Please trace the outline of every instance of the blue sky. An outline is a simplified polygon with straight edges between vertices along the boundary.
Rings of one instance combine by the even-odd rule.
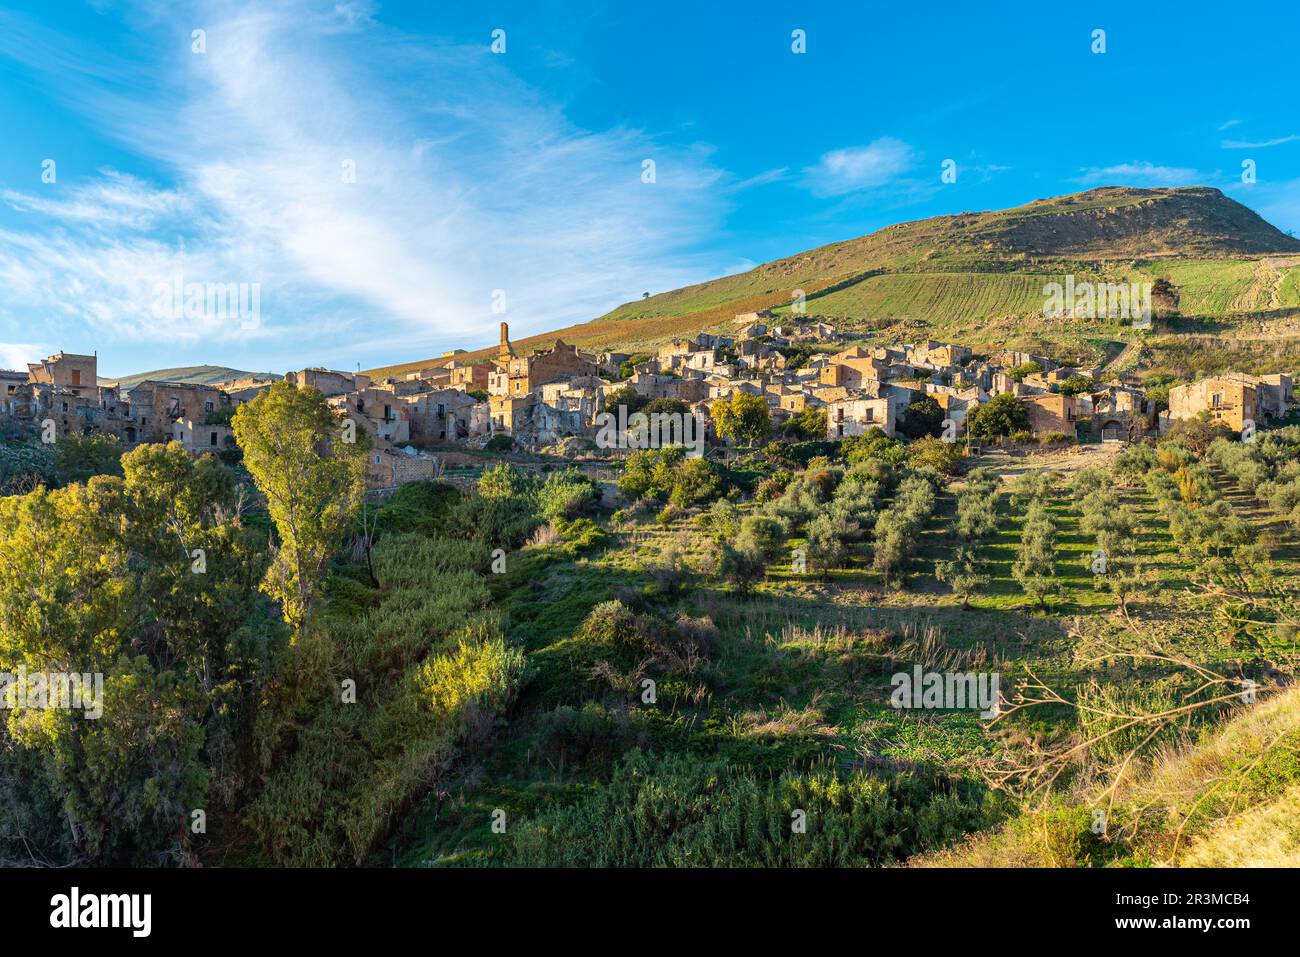
[[[437,3],[322,2],[151,4],[8,1],[0,27],[0,367],[57,351],[100,351],[102,375],[212,362],[257,371],[318,365],[367,367],[491,343],[503,317],[517,337],[589,319],[622,302],[914,218],[1012,205],[1099,185],[1215,185],[1286,230],[1300,230],[1300,111],[1294,103],[1295,41],[1300,15],[1293,3],[1234,8],[1182,3],[1163,13],[1125,4],[1025,5],[813,3]],[[240,283],[259,294],[257,313],[186,312],[159,297],[179,285]],[[943,160],[956,161],[957,182],[940,182]],[[1241,182],[1245,159],[1254,160],[1258,182]],[[793,30],[805,31],[806,53],[792,52]],[[1105,53],[1092,53],[1096,29],[1105,30]],[[496,29],[505,31],[505,52],[490,49]],[[654,160],[654,183],[642,182],[645,160]]]

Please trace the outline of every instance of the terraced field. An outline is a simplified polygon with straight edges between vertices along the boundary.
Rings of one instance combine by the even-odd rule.
[[[1043,310],[1046,284],[1062,280],[1060,274],[986,273],[904,273],[875,275],[828,293],[809,297],[806,304],[808,313],[834,318],[895,317],[937,323],[955,315],[972,318],[1036,313]],[[790,314],[791,305],[776,309],[778,315]]]

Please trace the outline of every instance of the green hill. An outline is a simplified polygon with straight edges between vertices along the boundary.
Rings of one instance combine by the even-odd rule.
[[[191,367],[183,367],[164,369],[130,375],[114,379],[101,377],[100,385],[117,384],[123,393],[127,393],[138,383],[148,380],[208,385],[216,385],[233,380],[253,376],[261,378],[279,379],[283,377],[273,373],[251,373],[223,366],[202,365]]]
[[[1248,208],[1210,187],[1152,188],[1104,187],[1003,210],[943,216],[891,226],[868,235],[803,252],[736,274],[628,303],[595,320],[517,342],[522,352],[551,343],[556,336],[585,348],[639,349],[696,332],[732,330],[737,313],[770,310],[779,316],[791,312],[791,301],[802,292],[806,315],[835,321],[843,330],[867,340],[910,339],[926,336],[957,339],[972,345],[1019,345],[1098,357],[1118,350],[1131,335],[1126,322],[1043,318],[1046,284],[1068,275],[1100,282],[1150,282],[1165,277],[1178,289],[1182,317],[1211,326],[1189,330],[1218,333],[1242,323],[1282,323],[1268,334],[1300,337],[1300,241],[1281,232]],[[379,374],[409,371],[437,360],[422,360],[374,371]],[[458,358],[482,358],[491,349]]]

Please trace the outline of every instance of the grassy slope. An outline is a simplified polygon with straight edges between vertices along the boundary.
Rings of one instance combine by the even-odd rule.
[[[636,349],[695,332],[732,329],[735,314],[772,308],[787,313],[794,289],[806,294],[808,315],[824,315],[869,339],[932,336],[1003,345],[1066,342],[1074,345],[1125,336],[1120,323],[1042,321],[1043,283],[1070,273],[1106,281],[1147,280],[1163,275],[1185,288],[1183,314],[1235,323],[1261,309],[1300,321],[1300,269],[1291,265],[1300,244],[1216,190],[1103,188],[1005,210],[947,216],[896,225],[865,236],[804,252],[737,274],[628,303],[594,321],[523,340],[516,345],[523,353],[550,344],[557,336],[587,348]],[[372,370],[377,374],[396,374],[429,365],[432,359]],[[1274,278],[1281,284],[1279,303],[1273,305]],[[486,359],[491,348],[461,358]],[[1262,260],[1267,256],[1278,256],[1276,267]]]
[[[1140,836],[1134,849],[1137,860],[1166,861],[1181,866],[1295,866],[1300,863],[1300,834],[1295,813],[1300,809],[1300,778],[1293,752],[1300,740],[1300,690],[1291,689],[1243,711],[1199,742],[1164,755],[1149,772],[1121,789],[1116,806],[1150,804],[1170,822],[1167,828]],[[913,859],[913,865],[950,867],[1055,866],[1085,862],[1088,849],[1072,843],[1067,822],[1087,823],[1089,809],[1100,802],[1099,788],[1081,790],[1068,808],[1017,818],[1002,828],[976,836],[961,845]]]
[[[1045,614],[1021,593],[1010,572],[1020,540],[1021,507],[999,495],[999,530],[979,551],[992,581],[968,610],[933,575],[934,561],[951,554],[954,501],[945,493],[926,527],[905,590],[892,590],[870,569],[870,545],[857,545],[849,565],[820,582],[776,564],[754,598],[742,599],[713,581],[701,581],[683,596],[660,602],[693,615],[708,614],[721,629],[721,646],[698,679],[707,692],[697,701],[688,682],[662,688],[659,708],[633,708],[646,748],[720,755],[747,766],[774,769],[830,764],[845,769],[927,764],[974,778],[973,760],[996,753],[1000,744],[970,712],[905,713],[888,705],[889,677],[897,662],[956,654],[960,662],[993,662],[1009,679],[1028,667],[1066,692],[1095,677],[1115,680],[1073,663],[1074,635],[1079,627],[1109,631],[1122,627],[1111,597],[1096,589],[1085,565],[1094,543],[1080,531],[1078,509],[1064,493],[1053,498],[1050,509],[1059,529],[1057,572],[1064,588]],[[588,669],[601,653],[576,636],[586,612],[621,586],[646,586],[645,564],[675,539],[689,552],[703,547],[704,536],[688,518],[665,526],[643,523],[599,553],[571,560],[545,550],[526,549],[494,586],[528,655],[533,677],[504,741],[441,800],[423,805],[397,842],[397,857],[408,865],[481,862],[490,859],[496,838],[486,826],[493,809],[502,808],[516,821],[582,801],[604,786],[609,764],[547,753],[539,728],[551,710],[609,697]],[[1218,625],[1189,598],[1190,560],[1180,554],[1144,486],[1130,486],[1121,497],[1138,514],[1140,551],[1159,582],[1131,607],[1169,647],[1211,664],[1237,660],[1241,650],[1225,640]],[[1021,817],[1006,829],[926,863],[1018,863],[1043,853],[1034,829]],[[1070,714],[1045,712],[1017,719],[1011,734],[1068,732],[1074,725]],[[1244,496],[1225,486],[1231,504],[1262,530],[1287,540],[1281,524]],[[1300,550],[1291,545],[1277,552],[1283,577],[1300,575]],[[1258,651],[1271,657],[1284,656],[1289,649],[1261,634]],[[1254,805],[1261,815],[1270,796],[1262,795]]]

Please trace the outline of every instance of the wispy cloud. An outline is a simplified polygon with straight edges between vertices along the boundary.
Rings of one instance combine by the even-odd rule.
[[[730,187],[731,191],[738,192],[754,187],[765,185],[781,181],[787,178],[789,173],[789,167],[780,167],[761,172],[738,182]]]
[[[11,189],[0,190],[0,199],[19,212],[38,213],[64,224],[78,224],[93,228],[114,229],[147,229],[157,226],[165,219],[186,211],[189,205],[181,193],[174,190],[158,190],[138,178],[109,169],[103,169],[98,180],[61,190],[48,190],[43,194],[19,192]]]
[[[477,341],[504,317],[521,333],[588,319],[646,288],[669,288],[706,278],[718,267],[695,244],[718,226],[726,208],[726,174],[714,165],[707,147],[671,148],[638,128],[582,129],[510,72],[508,59],[481,47],[417,41],[375,24],[372,5],[291,3],[262,8],[207,8],[197,21],[207,33],[206,55],[172,43],[175,59],[156,65],[152,76],[122,84],[122,66],[113,64],[113,83],[84,72],[48,77],[62,95],[120,140],[169,171],[166,183],[153,184],[109,170],[75,188],[0,192],[19,220],[0,236],[0,318],[44,309],[110,336],[192,342],[216,335],[255,338],[279,364],[411,356],[440,343]],[[156,316],[155,287],[179,274],[192,281],[261,283],[263,317],[259,327],[235,329]],[[647,158],[656,164],[653,183],[641,176]],[[504,290],[505,315],[492,311]],[[174,36],[178,21],[156,25]],[[0,44],[0,55],[17,55],[11,45]]]
[[[823,154],[817,163],[804,169],[804,184],[817,196],[835,196],[886,186],[906,173],[913,163],[915,152],[907,143],[886,135],[865,146],[838,149]]]
[[[1085,167],[1076,181],[1081,184],[1176,186],[1204,183],[1213,177],[1194,168],[1161,166],[1143,160],[1103,167]]]
[[[1229,119],[1221,124],[1217,129],[1218,132],[1222,132],[1241,124],[1243,121],[1239,119]]]
[[[1261,141],[1229,140],[1222,140],[1221,147],[1227,149],[1258,149],[1267,148],[1295,141],[1300,139],[1300,134],[1291,134],[1282,137]]]

